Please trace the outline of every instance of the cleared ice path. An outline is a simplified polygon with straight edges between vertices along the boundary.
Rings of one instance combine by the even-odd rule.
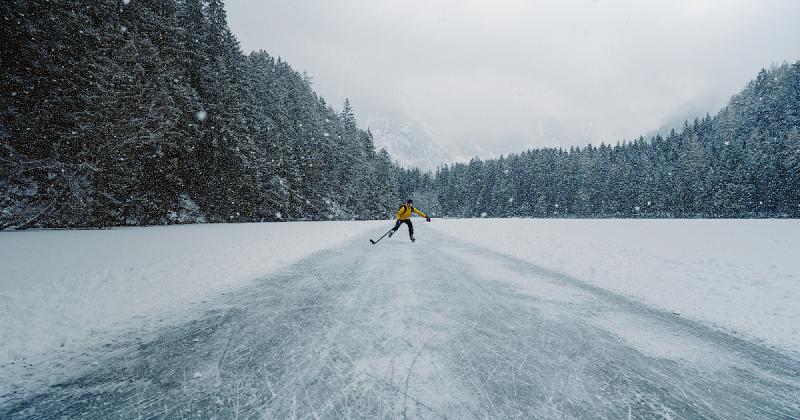
[[[625,418],[800,418],[800,362],[769,349],[657,310],[560,274],[461,242],[425,228],[418,230],[418,243],[410,244],[404,232],[373,247],[365,238],[308,258],[233,295],[221,296],[222,303],[195,321],[164,329],[157,338],[143,342],[132,340],[128,350],[110,355],[85,375],[0,407],[0,418],[174,418],[178,417],[259,418],[363,418],[367,417],[466,418]]]

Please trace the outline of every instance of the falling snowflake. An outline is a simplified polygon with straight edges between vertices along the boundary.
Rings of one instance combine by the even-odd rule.
[[[278,219],[282,219],[282,214],[280,212],[276,212],[275,215],[276,218]]]
[[[513,203],[514,202],[514,198],[512,197],[511,196],[508,200],[509,203]]]
[[[203,121],[207,118],[207,112],[203,110],[196,112],[196,116],[197,120],[202,122]]]
[[[485,218],[486,216],[487,218],[487,214],[486,212],[482,212],[481,215],[481,217]]]

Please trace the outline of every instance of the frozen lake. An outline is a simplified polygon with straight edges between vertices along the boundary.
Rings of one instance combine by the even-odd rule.
[[[206,293],[190,294],[164,289],[172,308],[152,305],[127,321],[93,333],[69,351],[42,348],[40,356],[17,355],[3,366],[6,392],[0,399],[0,417],[174,417],[178,416],[259,417],[544,417],[615,418],[624,417],[793,417],[800,414],[800,365],[790,345],[782,346],[750,331],[737,331],[713,317],[729,312],[733,319],[758,317],[763,308],[742,306],[733,291],[723,300],[706,293],[707,310],[692,312],[690,304],[705,284],[734,286],[756,272],[777,297],[797,292],[796,275],[785,253],[797,245],[795,221],[435,220],[430,224],[415,223],[418,241],[411,245],[404,231],[372,247],[366,238],[379,236],[387,222],[260,225],[222,225],[112,230],[99,232],[26,232],[0,235],[0,244],[13,255],[14,241],[28,241],[28,259],[44,251],[68,253],[55,237],[68,235],[84,244],[76,260],[96,243],[117,259],[102,268],[117,275],[134,262],[125,255],[156,263],[174,248],[170,276],[148,278],[147,287],[176,275],[203,276],[207,270],[184,261],[235,258],[230,245],[247,237],[247,260],[270,255],[278,240],[256,240],[257,233],[287,237],[281,263],[258,267],[225,266],[237,283],[201,280]],[[80,293],[81,272],[91,273],[91,260],[63,266],[62,282],[42,282],[67,296]],[[187,247],[167,246],[191,236],[194,259],[180,259]],[[13,310],[15,285],[8,283],[2,287],[4,303]],[[68,319],[89,308],[56,306]],[[753,286],[743,292],[774,304],[774,300]],[[131,235],[153,240],[160,246],[132,245]],[[675,267],[655,279],[647,273],[662,271],[664,263]],[[31,381],[52,368],[58,375]],[[4,334],[26,340],[22,332],[6,330]],[[68,329],[63,334],[82,335],[80,329]],[[117,296],[112,281],[105,292]],[[679,243],[686,235],[694,235],[694,241]],[[782,316],[793,316],[793,308],[785,308]],[[96,238],[117,235],[111,243]],[[129,283],[124,293],[139,293]],[[242,268],[263,274],[243,275]],[[789,276],[772,280],[767,273]],[[325,234],[339,239],[321,242]],[[24,349],[22,342],[5,346]]]

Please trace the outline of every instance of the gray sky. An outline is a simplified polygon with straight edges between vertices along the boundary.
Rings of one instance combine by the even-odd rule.
[[[309,71],[317,91],[338,109],[346,96],[350,98],[361,123],[376,117],[410,121],[426,129],[445,150],[459,160],[475,155],[488,157],[533,147],[621,141],[655,130],[670,120],[707,112],[713,114],[763,66],[800,59],[800,1],[796,0],[493,0],[227,0],[229,23],[246,52],[259,48],[286,59],[295,69]]]

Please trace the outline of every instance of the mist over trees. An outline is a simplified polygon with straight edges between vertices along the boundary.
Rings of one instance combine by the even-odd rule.
[[[358,219],[386,217],[400,198],[396,180],[400,173],[386,152],[375,152],[370,132],[358,128],[349,102],[339,114],[312,90],[310,80],[281,60],[261,51],[245,56],[228,27],[222,0],[201,0],[34,0],[7,2],[0,4],[2,52],[0,67],[0,227],[77,227],[225,221]]]
[[[371,132],[359,128],[349,101],[337,112],[313,91],[310,78],[262,50],[245,56],[228,27],[222,0],[32,0],[0,3],[0,206],[0,228],[113,226],[205,222],[372,219],[390,217],[401,200],[412,196],[419,207],[440,217],[800,217],[800,62],[764,70],[716,116],[698,119],[667,135],[610,145],[533,150],[498,158],[443,166],[434,174],[398,167],[385,150],[375,151]]]
[[[613,146],[605,145],[561,149],[545,148],[488,160],[478,160],[441,167],[433,180],[418,178],[418,191],[431,198],[430,204],[438,214],[456,217],[794,217],[800,216],[800,61],[763,70],[714,117],[707,116],[684,125],[684,129],[648,139],[641,138]]]

